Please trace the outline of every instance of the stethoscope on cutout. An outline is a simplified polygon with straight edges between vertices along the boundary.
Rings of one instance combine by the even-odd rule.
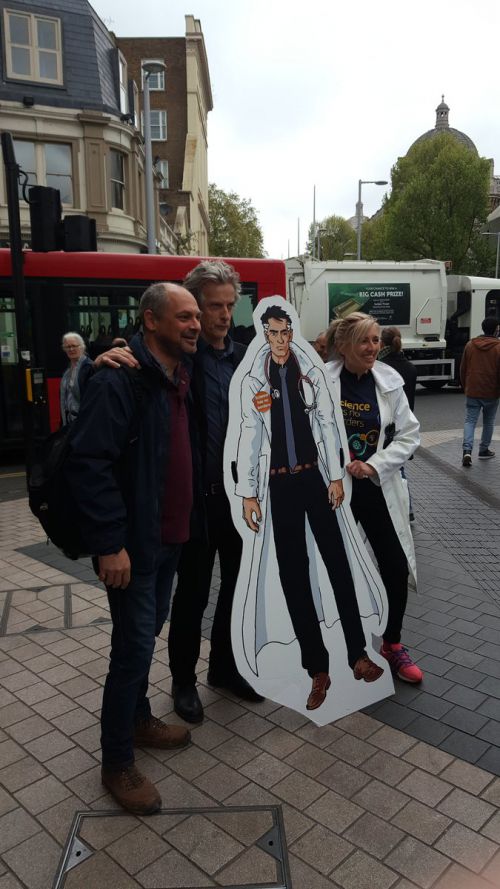
[[[308,414],[317,408],[317,401],[313,383],[308,375],[302,375],[299,363],[293,351],[290,348],[290,353],[293,357],[299,372],[299,378],[297,384],[299,395],[304,405],[305,412]],[[272,355],[270,351],[265,359],[264,372],[266,380],[270,388],[270,395],[273,400],[277,400],[282,396],[278,389],[272,387],[269,372],[269,367]],[[312,403],[308,404],[300,384],[309,384],[312,394]]]

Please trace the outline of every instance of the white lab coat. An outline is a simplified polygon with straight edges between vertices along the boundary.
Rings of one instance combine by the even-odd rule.
[[[253,401],[257,393],[272,394],[266,365],[270,352],[267,342],[258,352],[250,369],[242,378],[237,372],[233,378],[230,400],[241,401],[241,420],[236,458],[232,457],[235,486],[228,494],[242,498],[258,498],[262,512],[261,525],[252,542],[253,548],[250,559],[243,559],[237,589],[236,602],[242,599],[241,620],[238,624],[244,656],[253,674],[258,675],[257,654],[269,642],[290,643],[295,637],[276,567],[276,558],[268,493],[271,447],[271,410],[259,411]],[[331,481],[344,477],[343,457],[349,453],[340,405],[323,367],[315,366],[305,351],[294,343],[291,347],[299,365],[304,393],[304,408],[307,412],[318,453],[318,465],[327,487]],[[350,494],[350,480],[348,476],[344,479],[346,486],[346,502],[337,515],[353,577],[361,618],[373,618],[370,625],[373,632],[382,633],[387,619],[387,601],[382,582],[364,545],[347,502]],[[310,577],[318,620],[330,628],[338,618],[337,607],[329,578],[310,529],[306,521],[306,539],[310,564]],[[239,399],[234,394],[234,386],[240,386]],[[276,578],[270,584],[270,575]],[[233,448],[230,440],[226,447]]]
[[[409,506],[408,487],[400,472],[401,468],[418,448],[420,442],[419,429],[419,422],[410,409],[403,388],[403,379],[393,368],[382,362],[376,361],[372,372],[375,384],[380,417],[381,430],[376,453],[366,461],[377,471],[378,479],[370,479],[371,483],[380,485],[395,529],[407,558],[411,577],[416,586],[417,573],[414,544],[409,521]],[[340,399],[340,376],[343,366],[343,360],[335,360],[327,363],[326,367]],[[391,444],[384,448],[385,430],[392,423],[395,427],[394,437]]]

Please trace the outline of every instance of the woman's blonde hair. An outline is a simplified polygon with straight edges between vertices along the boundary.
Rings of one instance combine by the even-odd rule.
[[[327,352],[329,359],[342,357],[339,349],[346,345],[353,345],[362,341],[370,329],[374,325],[379,326],[377,320],[373,316],[360,312],[353,312],[344,318],[332,320],[327,332]]]

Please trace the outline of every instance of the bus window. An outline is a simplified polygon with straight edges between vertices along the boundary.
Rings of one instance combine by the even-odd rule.
[[[234,308],[231,335],[235,341],[247,345],[251,340],[255,333],[253,322],[253,312],[258,303],[257,285],[252,283],[243,283],[241,287],[240,297]]]
[[[86,343],[89,356],[93,358],[110,348],[114,337],[122,337],[129,340],[138,329],[137,312],[138,304],[145,286],[132,286],[128,287],[121,285],[110,287],[94,285],[83,285],[79,287],[66,287],[67,305],[69,329],[79,332]]]

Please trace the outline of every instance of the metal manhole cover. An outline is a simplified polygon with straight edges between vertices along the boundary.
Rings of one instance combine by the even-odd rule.
[[[75,815],[54,881],[52,889],[86,889],[116,885],[123,889],[155,887],[161,889],[220,887],[227,889],[292,889],[281,808],[277,806],[254,806],[250,807],[163,809],[156,815],[141,818],[123,812],[107,811],[82,811]]]

